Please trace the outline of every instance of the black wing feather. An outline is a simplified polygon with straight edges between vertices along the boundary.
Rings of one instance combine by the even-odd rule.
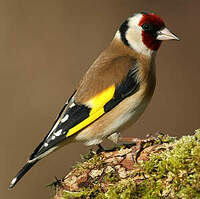
[[[44,144],[44,143],[54,127],[59,119],[63,113],[65,109],[68,104],[68,101],[69,103],[74,95],[75,95],[76,91],[76,89],[70,98],[69,98],[67,102],[63,107],[57,116],[53,124],[51,129],[50,129],[48,133],[44,138],[40,144],[38,145],[30,156],[29,159],[30,160],[34,159],[37,155],[38,157],[38,153],[41,149]]]
[[[129,96],[136,92],[137,92],[138,88],[139,88],[139,84],[137,76],[138,76],[138,67],[135,65],[128,73],[124,81],[119,85],[117,87],[115,91],[114,96],[111,100],[104,105],[104,109],[106,113],[107,112],[114,108],[117,105],[124,99]]]
[[[64,129],[65,129],[66,134],[68,130],[75,126],[82,121],[86,119],[89,115],[91,109],[87,107],[84,105],[79,104],[75,104],[75,106],[72,106],[74,107],[68,109],[63,117],[66,117],[64,116],[69,115],[69,119],[63,123],[60,123],[57,129],[57,130]]]
[[[88,117],[91,109],[83,105],[75,104],[75,106],[67,109],[63,117],[64,118],[67,114],[69,115],[69,119],[68,120],[64,122],[60,122],[56,129],[50,134],[52,135],[48,137],[48,135],[44,140],[40,149],[37,153],[36,156],[38,156],[42,154],[50,149],[65,139],[66,139],[66,135],[68,131],[79,123],[84,120]],[[55,137],[56,133],[58,132],[61,131],[60,134]],[[48,145],[46,146],[45,147],[45,142]]]

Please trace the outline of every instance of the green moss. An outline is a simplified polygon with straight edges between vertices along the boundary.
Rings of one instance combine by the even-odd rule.
[[[81,173],[88,169],[94,168],[94,164],[96,168],[98,168],[102,166],[103,162],[103,160],[101,156],[93,152],[89,152],[93,154],[92,155],[91,157],[93,158],[88,159],[88,162],[86,158],[87,158],[91,155],[89,154],[90,155],[87,154],[86,156],[82,156],[82,160],[86,161],[84,162],[80,162],[76,164],[73,168],[77,169],[75,170]]]
[[[164,197],[173,198],[185,198],[183,199],[192,198],[200,198],[200,130],[193,136],[184,136],[173,145],[173,149],[169,146],[165,152],[158,154],[152,155],[150,161],[145,162],[143,165],[144,174],[149,177],[140,184],[143,188],[142,198],[160,198]]]
[[[105,194],[106,198],[110,199],[113,198],[118,199],[122,199],[135,198],[136,184],[131,178],[128,179],[126,179],[119,181],[120,182],[116,185],[118,186],[114,185],[109,186],[108,190]]]
[[[102,191],[99,186],[94,186],[92,189],[88,188],[83,188],[78,192],[72,192],[64,191],[63,194],[63,198],[66,199],[80,199],[78,198],[85,199],[106,199],[105,195],[102,192]]]
[[[194,136],[185,136],[178,140],[168,137],[164,144],[159,146],[165,150],[160,150],[161,152],[152,154],[149,161],[141,162],[133,172],[135,174],[124,179],[120,179],[116,171],[112,171],[104,175],[103,182],[108,183],[108,187],[105,192],[102,190],[101,185],[98,181],[89,187],[85,188],[81,188],[79,192],[73,193],[64,191],[63,196],[66,199],[74,198],[91,199],[93,198],[98,199],[138,199],[161,199],[165,198],[170,199],[200,199],[200,130],[197,130]],[[99,155],[94,154],[92,158],[88,160],[86,165],[82,168],[88,168],[95,164],[98,168],[103,165],[103,161]],[[143,178],[139,178],[140,176],[144,176]]]
[[[109,172],[104,176],[104,181],[107,182],[111,183],[115,183],[120,180],[120,179],[116,171],[114,170],[113,170]]]

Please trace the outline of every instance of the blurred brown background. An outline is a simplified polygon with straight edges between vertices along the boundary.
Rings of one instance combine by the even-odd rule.
[[[120,23],[129,16],[138,11],[152,11],[162,16],[168,27],[182,39],[180,42],[164,42],[157,56],[157,88],[151,103],[139,121],[130,129],[126,131],[126,135],[143,136],[148,133],[154,133],[161,131],[174,135],[180,135],[192,133],[196,129],[200,127],[200,79],[199,49],[200,41],[200,28],[199,24],[200,16],[199,8],[200,1],[175,0],[171,1],[125,0],[78,1],[56,0],[41,1],[19,0],[0,0],[0,68],[1,107],[0,172],[0,191],[2,199],[21,199],[50,198],[50,191],[44,185],[52,182],[55,176],[62,177],[67,173],[66,169],[71,167],[76,161],[80,160],[80,153],[85,153],[89,149],[79,144],[67,146],[41,162],[32,169],[12,191],[8,191],[9,182],[16,173],[23,165],[34,148],[46,134],[62,106],[74,90],[80,78],[101,51],[108,45]]]

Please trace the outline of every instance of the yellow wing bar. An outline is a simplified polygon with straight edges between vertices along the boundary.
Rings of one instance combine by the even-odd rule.
[[[67,137],[68,137],[74,134],[79,131],[93,122],[105,113],[104,110],[104,105],[113,98],[115,90],[115,85],[112,85],[94,97],[90,100],[89,100],[87,104],[89,104],[92,108],[90,112],[89,117],[84,120],[69,130],[66,136]]]
[[[72,135],[85,127],[97,119],[102,115],[104,114],[104,110],[103,108],[101,109],[95,113],[91,115],[86,119],[82,121],[82,122],[78,124],[74,127],[69,130],[67,134],[67,138],[68,137]]]

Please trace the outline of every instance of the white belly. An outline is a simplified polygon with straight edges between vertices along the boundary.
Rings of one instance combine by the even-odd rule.
[[[108,131],[115,132],[117,131],[115,130],[119,130],[124,129],[124,127],[128,126],[136,122],[144,111],[147,105],[146,103],[145,103],[129,112],[125,113],[121,115],[112,122],[111,123],[108,127]]]

